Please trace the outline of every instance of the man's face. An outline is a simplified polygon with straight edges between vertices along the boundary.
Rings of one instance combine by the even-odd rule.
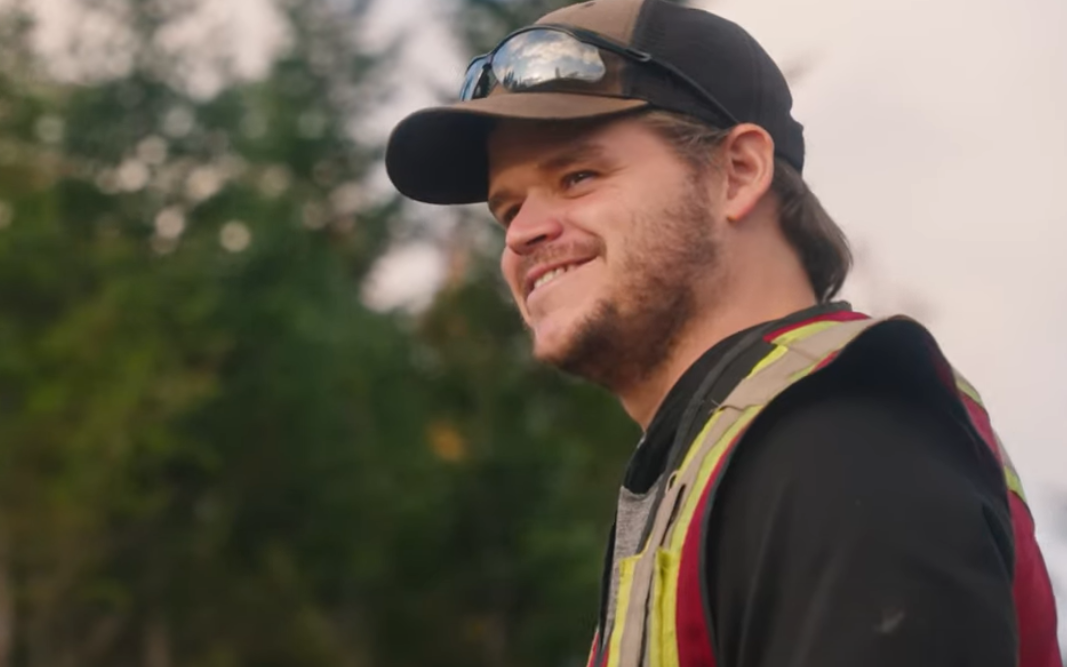
[[[675,340],[701,307],[717,275],[717,210],[705,177],[698,178],[664,140],[638,120],[631,118],[598,125],[503,123],[490,139],[490,210],[506,230],[506,243],[501,262],[502,272],[533,338],[534,354],[538,359],[617,391],[640,381],[668,358]]]

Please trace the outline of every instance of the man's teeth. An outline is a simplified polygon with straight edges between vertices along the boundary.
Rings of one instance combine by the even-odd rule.
[[[537,279],[533,285],[533,289],[536,289],[562,275],[574,267],[569,265],[568,266],[560,267],[546,273]]]

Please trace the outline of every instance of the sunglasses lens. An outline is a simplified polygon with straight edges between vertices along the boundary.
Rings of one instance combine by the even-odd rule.
[[[468,101],[472,99],[479,93],[479,89],[483,88],[482,83],[484,78],[487,74],[486,70],[487,56],[480,56],[472,61],[466,72],[460,94],[460,101]]]
[[[493,55],[492,64],[493,73],[499,82],[512,92],[527,90],[546,83],[566,80],[593,83],[599,82],[606,76],[607,70],[598,48],[582,42],[567,34],[549,30],[532,30],[515,35],[504,43]]]

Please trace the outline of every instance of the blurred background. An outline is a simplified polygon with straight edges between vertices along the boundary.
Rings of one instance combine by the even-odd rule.
[[[391,126],[407,112],[453,96],[468,57],[564,0],[0,0],[0,667],[572,666],[582,664],[594,619],[601,555],[620,475],[638,434],[611,397],[536,366],[494,266],[501,241],[479,208],[442,209],[405,203],[391,189],[381,166],[381,148]],[[1067,327],[1067,218],[1059,189],[1067,178],[1067,6],[1059,0],[812,0],[721,0],[713,8],[747,27],[789,73],[809,146],[807,178],[856,245],[859,266],[846,291],[857,308],[876,314],[904,311],[928,322],[957,366],[980,388],[1023,477],[1067,618],[1067,451],[1062,333]]]

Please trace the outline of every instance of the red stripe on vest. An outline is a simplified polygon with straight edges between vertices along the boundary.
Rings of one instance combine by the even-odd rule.
[[[972,423],[987,446],[992,450],[1000,464],[1004,465],[1003,456],[996,444],[996,439],[993,432],[990,419],[986,410],[972,398],[966,394],[958,391],[962,402],[964,404]]]
[[[800,328],[822,321],[832,321],[843,322],[870,319],[868,315],[851,311],[842,311],[829,313],[811,318],[782,328],[774,331],[764,336],[765,342],[771,342],[780,336]]]
[[[595,667],[596,656],[599,648],[600,638],[600,632],[598,628],[594,634],[592,645],[587,663],[587,667]]]
[[[1057,638],[1056,608],[1048,573],[1034,535],[1034,524],[1028,508],[1017,494],[1009,491],[1008,497],[1012,519],[1016,554],[1013,584],[1013,595],[1019,630],[1019,660],[1016,667],[1061,667]],[[675,626],[679,663],[683,667],[717,667],[705,602],[702,559],[705,543],[705,519],[725,465],[745,433],[743,429],[729,445],[703,489],[686,531],[678,571]],[[939,378],[962,402],[975,429],[1002,464],[1004,457],[998,446],[987,412],[982,405],[957,388],[953,372],[931,339],[927,341]],[[768,335],[765,340],[770,341],[788,332],[819,321],[852,321],[870,318],[861,314],[846,312],[829,314],[787,327]],[[819,363],[814,370],[822,369],[839,355],[837,351]],[[608,663],[607,645],[601,665]]]
[[[1035,536],[1034,524],[1029,509],[1015,493],[1008,491],[1008,497],[1011,514],[1015,547],[1015,563],[1013,575],[1013,596],[1019,635],[1019,667],[1061,667],[1057,638],[1057,612],[1047,569]],[[1003,465],[1003,456],[996,444],[989,416],[985,409],[968,395],[960,392],[960,397],[981,437]]]
[[[836,359],[839,355],[841,351],[836,351],[826,356],[822,361],[817,364],[813,371],[813,373],[823,369]]]
[[[1042,555],[1034,537],[1034,525],[1029,510],[1016,494],[1009,493],[1016,553],[1014,588],[1013,592],[1019,632],[1019,667],[1062,667],[1057,640],[1057,611],[1047,570]]]
[[[705,486],[687,529],[679,566],[678,591],[676,598],[676,628],[679,664],[685,667],[717,667],[703,601],[702,559],[704,518],[713,491],[732,452],[742,437],[746,429],[742,429],[727,448]]]

